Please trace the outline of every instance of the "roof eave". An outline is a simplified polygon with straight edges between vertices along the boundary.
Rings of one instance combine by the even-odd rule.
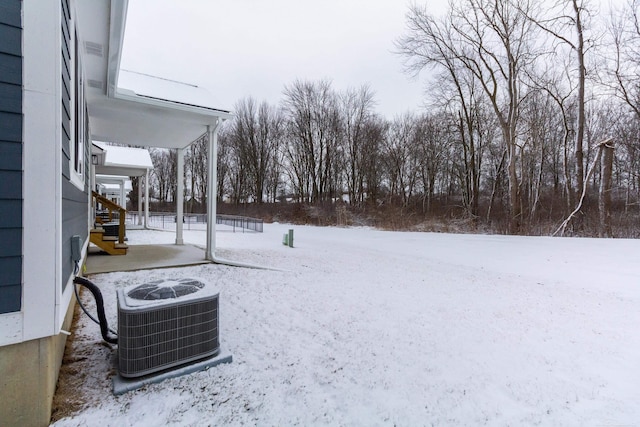
[[[138,95],[131,91],[119,89],[114,94],[113,98],[147,105],[160,108],[165,108],[204,115],[221,118],[223,120],[231,119],[234,115],[229,111],[181,103],[173,101],[143,96]]]

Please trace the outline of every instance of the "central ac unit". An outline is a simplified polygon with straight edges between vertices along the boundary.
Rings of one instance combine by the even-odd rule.
[[[141,285],[126,287],[117,291],[118,303],[118,370],[121,376],[127,378],[138,377],[219,354],[218,309],[218,292],[205,281],[198,279],[181,279],[179,280],[158,280]]]

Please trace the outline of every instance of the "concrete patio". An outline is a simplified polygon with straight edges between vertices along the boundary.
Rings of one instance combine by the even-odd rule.
[[[85,266],[84,274],[87,275],[120,271],[130,271],[161,268],[180,267],[211,263],[205,257],[205,250],[199,247],[187,244],[183,245],[167,244],[163,245],[153,244],[155,245],[129,245],[128,254],[120,256],[111,256],[101,251],[96,247],[90,247]]]

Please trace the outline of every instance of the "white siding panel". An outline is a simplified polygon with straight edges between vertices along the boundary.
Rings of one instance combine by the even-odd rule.
[[[22,336],[23,312],[16,312],[18,313],[0,314],[0,346],[3,346],[18,343],[23,341]]]

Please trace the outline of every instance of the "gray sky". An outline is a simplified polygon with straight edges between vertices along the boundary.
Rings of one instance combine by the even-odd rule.
[[[249,96],[275,104],[281,100],[284,86],[298,79],[311,80],[330,79],[337,90],[368,84],[376,93],[377,111],[388,117],[420,108],[423,84],[403,73],[401,57],[394,53],[393,41],[403,33],[409,1],[404,0],[329,0],[319,1],[291,0],[237,0],[231,1],[209,0],[130,0],[121,68],[199,85],[210,91],[219,107],[231,109],[237,100]],[[444,11],[447,0],[433,0],[428,5],[435,12]]]

